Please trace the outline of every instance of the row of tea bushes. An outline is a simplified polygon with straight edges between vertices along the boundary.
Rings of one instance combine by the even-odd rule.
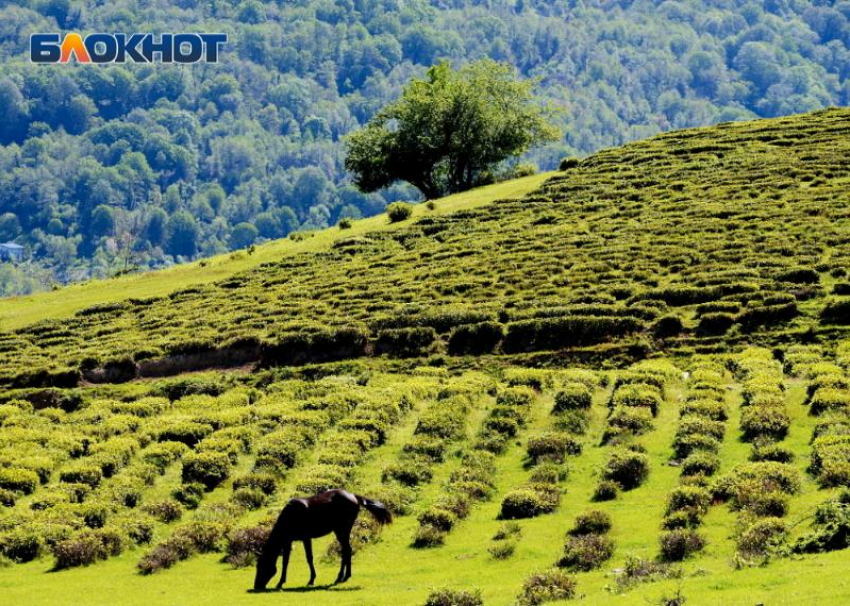
[[[575,519],[573,526],[568,532],[563,555],[557,563],[558,567],[567,569],[572,572],[586,572],[600,568],[604,563],[612,558],[615,550],[615,542],[608,535],[613,524],[610,515],[600,510],[589,510],[578,515]]]
[[[496,396],[496,402],[483,421],[472,450],[463,455],[459,468],[452,472],[443,495],[418,516],[419,527],[412,543],[417,547],[432,547],[442,545],[450,531],[469,514],[472,506],[476,502],[490,498],[495,487],[496,456],[504,453],[509,441],[516,438],[531,416],[533,405],[537,400],[537,392],[526,386],[500,388]]]
[[[144,387],[108,388],[118,396],[113,400],[86,400],[73,412],[13,405],[16,410],[6,417],[14,421],[0,428],[0,461],[11,461],[16,444],[22,449],[18,467],[0,466],[0,499],[7,504],[0,516],[0,543],[3,555],[20,562],[54,550],[59,568],[83,564],[118,553],[120,547],[151,539],[148,531],[183,519],[187,509],[198,509],[188,522],[196,521],[208,493],[218,489],[232,490],[228,506],[238,512],[261,507],[279,497],[281,478],[320,445],[319,464],[339,464],[342,450],[335,441],[341,436],[368,449],[384,440],[388,429],[416,398],[436,390],[438,379],[376,375],[369,381],[333,376],[313,381],[286,380],[266,385],[264,394],[255,389],[206,390],[201,379],[173,380]],[[234,475],[236,468],[245,469],[247,460],[253,460],[254,469]],[[341,485],[346,478],[336,477],[326,480]],[[39,462],[41,472],[23,466]],[[320,469],[310,468],[313,477],[304,479],[316,480]],[[120,542],[110,539],[112,531],[119,534]]]
[[[812,436],[812,450],[809,470],[815,477],[822,488],[840,487],[850,487],[850,381],[847,377],[849,342],[842,342],[836,349],[836,364],[821,361],[817,364],[813,364],[805,376],[807,380],[807,400],[810,414],[819,418]]]
[[[573,370],[562,373],[557,377],[561,388],[556,392],[547,430],[528,437],[526,445],[526,464],[532,469],[528,482],[504,495],[499,516],[508,520],[534,517],[554,511],[561,502],[561,490],[559,485],[568,475],[567,458],[581,454],[582,448],[580,437],[586,430],[593,394],[592,390],[599,382],[598,378],[588,371]],[[533,377],[509,376],[505,377],[510,382],[518,382],[524,379],[527,384],[532,384]],[[536,387],[542,390],[543,384],[537,382]]]
[[[742,383],[742,411],[740,425],[742,439],[757,446],[783,441],[790,427],[790,418],[786,409],[783,379],[783,366],[773,355],[771,351],[761,348],[749,348],[732,359],[731,363],[734,371]]]
[[[681,561],[704,547],[705,539],[697,530],[711,503],[711,495],[706,486],[709,477],[715,474],[720,465],[718,452],[725,433],[725,423],[728,417],[725,399],[725,384],[722,365],[706,359],[698,359],[691,364],[684,398],[680,406],[680,418],[673,444],[673,457],[680,467],[681,472],[680,485],[668,494],[660,538],[661,559],[667,562]]]
[[[782,518],[787,514],[789,498],[801,490],[800,471],[791,463],[793,457],[789,450],[781,445],[791,423],[786,409],[783,366],[768,349],[750,348],[730,359],[730,367],[742,383],[742,404],[741,427],[742,439],[753,444],[749,463],[740,464],[727,474],[717,479],[710,489],[714,502],[728,502],[733,510],[738,512],[739,526],[736,537],[736,564],[742,566],[764,563],[770,556],[774,545],[783,539],[787,531],[787,525]],[[800,359],[795,372],[804,372],[805,362]],[[794,364],[793,355],[790,364]]]
[[[608,414],[603,435],[603,444],[609,444],[613,446],[600,474],[601,478],[594,494],[594,500],[603,501],[616,498],[620,490],[628,491],[638,487],[648,478],[650,471],[650,461],[644,448],[633,440],[653,429],[655,417],[666,398],[666,386],[680,375],[680,371],[669,362],[648,360],[637,363],[617,376],[608,406]]]

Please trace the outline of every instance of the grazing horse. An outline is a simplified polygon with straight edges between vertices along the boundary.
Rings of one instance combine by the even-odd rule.
[[[312,539],[334,533],[341,547],[341,567],[335,583],[343,583],[351,577],[351,567],[352,551],[350,541],[351,530],[362,506],[373,515],[381,525],[391,523],[392,515],[385,505],[376,501],[338,489],[322,492],[310,498],[294,498],[287,503],[278,518],[261,552],[257,565],[254,588],[257,592],[263,590],[276,573],[276,562],[279,555],[283,556],[281,577],[276,589],[281,588],[285,581],[293,541],[302,541],[311,575],[308,585],[313,585],[316,575],[313,563]]]

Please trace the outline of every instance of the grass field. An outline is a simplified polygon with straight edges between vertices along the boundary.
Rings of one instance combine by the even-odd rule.
[[[319,558],[317,588],[304,587],[308,574],[300,546],[294,550],[286,596],[287,603],[310,604],[421,604],[431,588],[443,586],[481,588],[486,604],[511,604],[528,572],[549,567],[560,557],[562,537],[575,515],[591,507],[590,499],[606,447],[598,446],[610,389],[597,392],[585,454],[570,463],[571,476],[559,511],[522,522],[523,534],[515,556],[502,562],[494,559],[485,551],[498,527],[499,498],[481,505],[449,537],[444,548],[414,549],[409,545],[416,526],[415,516],[402,517],[382,532],[380,542],[355,557],[355,575],[348,585],[329,587],[338,563]],[[710,545],[696,560],[685,562],[683,578],[640,585],[624,594],[615,592],[613,570],[628,554],[654,558],[666,494],[676,484],[677,468],[667,465],[677,417],[676,402],[683,393],[680,383],[671,389],[654,430],[642,440],[652,459],[652,473],[647,484],[613,502],[594,505],[611,513],[617,550],[611,564],[602,570],[576,575],[583,604],[652,603],[681,589],[692,604],[789,604],[842,603],[850,599],[850,584],[842,580],[846,552],[773,561],[768,566],[735,570],[730,564],[735,551],[730,539],[734,532],[734,515],[724,506],[712,508],[703,525]],[[268,603],[285,598],[278,593],[254,594],[251,590],[254,569],[234,569],[220,562],[220,555],[198,556],[153,576],[136,575],[134,566],[144,549],[136,548],[108,561],[78,569],[51,573],[51,563],[45,560],[0,569],[0,587],[11,604],[150,604],[199,604]],[[792,442],[802,470],[807,460],[807,443],[815,421],[801,404],[805,392],[799,380],[790,381],[788,401],[793,419],[787,442]],[[523,464],[523,449],[514,443],[499,463],[497,495],[522,482],[528,473]],[[384,461],[392,458],[400,443],[414,431],[412,421],[397,428],[383,450],[361,468],[360,475],[366,484],[378,477]],[[809,508],[826,497],[810,479],[793,503],[790,518],[803,517]],[[723,471],[747,460],[748,446],[729,436],[722,447]],[[538,402],[529,433],[545,428],[552,398],[543,396]],[[418,501],[426,502],[438,493],[453,464],[449,463],[422,492]],[[731,383],[729,399],[734,405],[740,391]],[[729,425],[734,427],[740,417],[733,405]],[[322,553],[329,540],[317,541],[316,554]]]
[[[416,207],[413,219],[391,224],[384,216],[184,267],[90,284],[0,304],[0,593],[4,604],[48,604],[421,604],[437,588],[481,592],[484,604],[543,604],[557,587],[586,604],[667,604],[724,604],[850,604],[850,584],[845,578],[850,518],[850,284],[846,264],[850,239],[850,110],[831,110],[808,115],[673,133],[594,155],[565,171],[508,182]],[[296,545],[285,592],[251,593],[256,542],[288,498],[339,486],[383,500],[397,515],[391,526],[359,525],[351,582],[332,587],[339,561],[325,556],[330,540],[317,541],[318,587],[309,588],[301,547]],[[525,583],[555,569],[567,576],[541,581],[539,599],[520,598]],[[519,534],[494,540],[506,527],[500,516],[518,517]],[[590,509],[599,527],[578,529]]]

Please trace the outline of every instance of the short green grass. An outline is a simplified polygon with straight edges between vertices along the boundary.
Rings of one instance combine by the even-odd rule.
[[[551,395],[539,397],[530,426],[498,460],[497,497],[474,508],[472,514],[449,535],[445,547],[414,550],[410,544],[417,525],[415,515],[402,517],[383,531],[381,541],[356,554],[353,579],[344,586],[329,586],[339,564],[323,557],[329,538],[315,542],[319,574],[316,588],[304,587],[308,574],[299,545],[294,551],[287,585],[282,595],[276,592],[252,593],[253,569],[234,570],[219,561],[219,556],[198,556],[148,578],[136,574],[134,567],[142,552],[140,548],[91,567],[50,573],[48,559],[0,570],[0,588],[7,603],[26,605],[84,604],[185,604],[288,603],[310,605],[339,604],[386,605],[422,603],[432,587],[481,588],[486,604],[511,604],[528,573],[551,566],[560,556],[564,535],[577,514],[593,506],[611,513],[617,552],[600,571],[575,574],[583,604],[657,603],[661,596],[681,590],[692,604],[789,604],[842,603],[850,598],[850,585],[844,577],[845,552],[774,561],[765,567],[736,570],[732,567],[734,516],[725,506],[713,506],[702,527],[709,539],[708,549],[684,565],[684,578],[639,585],[625,594],[614,593],[614,571],[629,554],[651,558],[656,555],[660,521],[667,493],[678,483],[678,469],[668,465],[670,446],[675,431],[682,386],[674,383],[650,433],[639,439],[652,459],[652,472],[647,483],[609,503],[591,504],[589,500],[596,482],[596,473],[610,447],[599,446],[610,389],[597,391],[583,454],[570,460],[570,474],[561,506],[555,513],[520,522],[524,530],[514,557],[503,561],[494,560],[486,551],[498,526],[499,496],[526,480],[528,472],[524,465],[524,436],[547,427]],[[798,454],[797,465],[803,470],[808,460],[808,441],[814,422],[802,405],[805,389],[799,380],[789,382],[788,405],[793,418],[792,431],[784,442]],[[392,432],[388,443],[374,452],[358,471],[358,486],[375,485],[385,462],[397,455],[401,445],[413,432],[417,410]],[[730,383],[728,433],[721,452],[724,472],[746,460],[750,446],[737,440],[738,386]],[[807,478],[802,495],[794,499],[789,519],[796,520],[828,495]],[[416,507],[421,510],[440,490],[456,460],[450,460],[439,468],[433,482],[422,488]],[[490,403],[482,402],[470,419],[468,433],[470,439]]]

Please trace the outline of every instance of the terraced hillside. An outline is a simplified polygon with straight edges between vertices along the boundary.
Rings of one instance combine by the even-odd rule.
[[[850,111],[832,110],[809,115],[674,133],[594,155],[526,197],[442,216],[422,216],[407,226],[337,240],[329,248],[268,263],[214,283],[193,286],[167,295],[92,306],[65,320],[46,320],[0,335],[0,360],[4,384],[20,387],[75,384],[85,371],[89,380],[170,373],[204,366],[262,361],[271,364],[351,358],[385,352],[418,353],[447,346],[451,353],[524,353],[609,343],[633,348],[706,351],[745,341],[771,343],[810,331],[828,336],[849,319],[841,300],[828,306],[830,293],[850,292],[843,260],[850,220],[846,203],[850,189]],[[471,352],[469,336],[479,329],[489,335]]]
[[[589,604],[658,602],[684,595],[691,604],[805,604],[850,602],[845,566],[850,528],[850,426],[850,279],[847,275],[850,110],[832,110],[798,117],[679,132],[598,154],[561,172],[526,197],[446,210],[421,208],[410,221],[315,236],[320,245],[166,294],[135,296],[129,280],[126,298],[2,332],[0,375],[0,584],[4,601],[20,604],[162,603],[423,604],[431,591],[480,591],[485,604],[531,604],[579,598]],[[296,552],[287,594],[250,594],[256,550],[286,499],[337,485],[383,500],[395,513],[395,524],[381,528],[365,519],[356,528],[354,576],[348,585],[328,587],[339,550],[329,539],[319,543],[319,588],[302,589],[307,569]]]

